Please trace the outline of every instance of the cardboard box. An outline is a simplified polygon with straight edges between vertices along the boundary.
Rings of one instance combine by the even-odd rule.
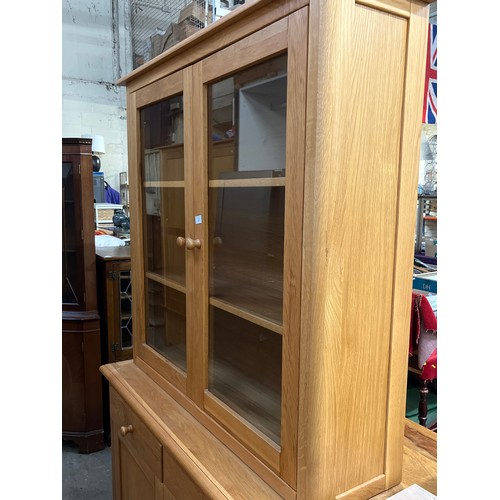
[[[437,239],[426,237],[425,238],[425,255],[431,257],[436,257],[437,259]]]
[[[183,31],[184,35],[186,38],[199,31],[201,28],[191,22],[189,19],[186,19],[179,23],[179,25]]]
[[[178,24],[182,29],[187,38],[206,26],[212,23],[213,19],[213,14],[212,5],[209,5],[207,12],[205,9],[205,2],[197,2],[193,1],[181,10],[178,19]]]
[[[204,27],[212,22],[212,7],[210,4],[206,15],[204,2],[192,2],[181,10],[178,20],[179,24],[186,20],[191,24],[199,29]]]
[[[187,37],[186,33],[180,25],[171,22],[164,35],[155,35],[151,36],[151,54],[152,58],[162,53],[178,43]]]

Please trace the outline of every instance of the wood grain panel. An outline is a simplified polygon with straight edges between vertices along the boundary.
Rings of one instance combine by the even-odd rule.
[[[162,448],[160,443],[146,426],[124,402],[112,387],[110,393],[110,408],[112,419],[118,430],[123,426],[127,427],[131,425],[133,430],[124,436],[120,435],[119,438],[132,453],[140,465],[147,471],[149,471],[161,480],[162,476]]]
[[[264,28],[257,33],[248,37],[217,52],[211,56],[206,58],[202,61],[203,81],[207,83],[215,79],[219,79],[229,74],[242,69],[249,65],[278,53],[286,49],[287,43],[287,38],[288,18],[284,18]]]
[[[399,168],[397,218],[395,246],[392,321],[392,336],[390,356],[390,369],[388,391],[388,406],[387,435],[391,437],[387,440],[386,465],[387,487],[397,484],[401,477],[401,459],[402,439],[401,430],[406,402],[406,388],[410,323],[411,290],[414,250],[415,208],[417,203],[418,163],[420,152],[421,125],[420,121],[421,104],[423,100],[423,90],[428,19],[428,7],[420,3],[412,3],[412,16],[409,22],[407,48],[407,73],[404,82],[405,89],[402,118],[401,154]]]
[[[136,106],[140,108],[141,107],[152,104],[162,99],[181,93],[183,88],[183,72],[180,71],[167,77],[157,81],[148,86],[138,90],[136,94]]]
[[[303,41],[307,39],[308,27],[308,8],[303,8],[290,16],[288,29],[287,100],[286,163],[284,265],[283,329],[285,333],[283,339],[282,400],[282,421],[280,466],[281,476],[294,488],[296,487],[297,459],[299,352],[301,306],[302,242],[305,150],[305,137],[306,99],[307,45]]]
[[[215,497],[211,497],[205,494],[190,478],[178,464],[171,455],[165,452],[164,455],[164,473],[165,483],[168,484],[168,489],[173,498],[177,500],[187,499],[188,500],[207,500]],[[216,491],[216,495],[220,498],[227,498],[221,493]]]
[[[193,302],[191,312],[191,324],[194,331],[192,349],[193,365],[193,379],[191,393],[193,401],[201,408],[203,404],[204,391],[208,386],[208,276],[208,257],[211,243],[208,238],[208,213],[207,204],[208,182],[207,167],[208,163],[207,150],[208,127],[207,110],[207,92],[202,80],[202,71],[201,64],[193,65],[191,97],[192,101],[191,118],[193,126],[192,155],[193,166],[192,171],[192,181],[193,187],[192,198],[193,212],[194,216],[201,216],[201,224],[193,224],[193,238],[198,239],[202,242],[202,247],[196,252],[196,264],[197,274],[192,293]]]
[[[386,12],[391,13],[400,17],[409,18],[410,16],[410,12],[411,0],[356,0],[356,4],[362,5]]]
[[[334,500],[357,500],[362,499],[369,498],[376,494],[385,488],[385,475],[380,475],[347,491],[336,496]]]
[[[342,321],[345,239],[343,228],[347,227],[345,211],[347,194],[346,169],[342,169],[342,145],[347,139],[348,127],[343,125],[347,116],[347,103],[350,96],[342,84],[348,76],[345,58],[336,56],[341,48],[348,53],[350,49],[350,7],[346,1],[332,2],[311,2],[310,9],[308,44],[308,75],[306,133],[306,168],[304,202],[304,219],[300,357],[300,372],[297,498],[325,498],[336,493],[332,476],[336,465],[335,449],[338,420],[343,420],[341,413],[337,418],[336,407],[332,400],[335,396],[333,382],[343,374],[336,371],[340,357]]]
[[[198,249],[189,250],[185,248],[186,260],[186,341],[187,367],[187,382],[186,391],[188,396],[194,400],[200,395],[200,373],[204,366],[203,355],[203,350],[198,348],[199,340],[199,322],[196,318],[199,296],[196,292],[199,273],[199,263],[200,253]],[[193,66],[183,69],[185,87],[184,110],[186,123],[193,123],[193,127],[185,126],[185,177],[186,181],[185,198],[185,230],[186,237],[195,238],[195,209],[193,205],[197,188],[195,181],[195,174],[196,166],[194,152],[197,131],[194,125],[194,115],[195,115],[193,97]],[[202,240],[202,245],[206,244]]]
[[[120,496],[116,498],[123,500],[135,500],[139,498],[150,499],[154,499],[154,476],[142,469],[132,453],[122,442],[117,446],[117,453],[119,453],[120,463]]]
[[[310,65],[308,97],[307,148],[306,164],[310,172],[306,178],[304,250],[305,254],[301,351],[301,398],[298,497],[323,498],[331,494],[339,495],[359,485],[381,484],[385,466],[385,432],[387,405],[388,352],[391,340],[392,288],[400,150],[400,127],[402,110],[407,28],[406,19],[348,2],[339,1],[334,3],[311,3],[310,38]]]
[[[343,423],[337,427],[338,461],[343,464],[335,469],[336,483],[339,493],[370,481],[384,473],[385,432],[387,405],[388,356],[391,338],[392,291],[401,133],[400,128],[402,110],[407,28],[407,20],[357,4],[354,11],[352,41],[349,116],[349,134],[344,151],[344,162],[348,166],[346,212],[348,216],[346,234],[346,251],[344,266],[345,279],[342,330],[340,334],[341,354],[337,368],[345,378],[337,387],[337,411],[344,415]],[[354,473],[348,464],[364,464]],[[356,97],[362,94],[364,103]],[[364,433],[362,447],[359,441]],[[401,370],[398,375],[404,376],[405,372]]]

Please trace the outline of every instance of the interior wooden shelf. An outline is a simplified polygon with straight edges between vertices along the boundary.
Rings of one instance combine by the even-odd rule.
[[[285,186],[286,177],[272,177],[270,178],[251,178],[233,179],[211,180],[209,182],[209,187],[214,188],[246,187],[266,187]]]
[[[156,152],[163,150],[180,149],[184,147],[184,143],[174,143],[176,144],[163,145],[157,146],[143,150],[145,154],[148,154]]]
[[[185,186],[185,181],[145,181],[142,185],[146,188],[184,188]]]
[[[210,304],[276,332],[282,334],[282,314],[283,300],[282,277],[273,277],[275,273],[255,269],[232,267],[228,266],[225,270],[219,269],[213,281],[211,289]]]
[[[262,286],[255,288],[253,293],[249,293],[248,287],[243,294],[241,287],[232,285],[224,286],[225,280],[218,280],[217,290],[224,290],[225,294],[230,300],[226,300],[220,297],[210,297],[209,302],[211,306],[221,309],[234,315],[281,335],[283,334],[283,327],[281,323],[282,299],[280,294],[266,295],[262,294]],[[146,277],[151,280],[176,290],[181,293],[186,293],[186,288],[182,281],[182,276],[175,276],[173,280],[170,273],[170,279],[153,272],[146,272]]]
[[[223,310],[227,312],[265,328],[281,335],[283,334],[283,326],[251,311],[234,305],[228,302],[212,297],[209,300],[210,305]]]
[[[182,293],[186,294],[186,288],[183,282],[183,276],[179,275],[175,276],[170,273],[168,274],[175,279],[170,279],[166,278],[162,275],[152,272],[148,271],[145,273],[147,278],[151,280],[166,286],[174,289]]]
[[[276,443],[280,443],[280,427],[281,403],[279,394],[274,391],[267,386],[246,375],[229,364],[221,360],[212,360],[212,379],[209,385],[209,392],[215,396]]]

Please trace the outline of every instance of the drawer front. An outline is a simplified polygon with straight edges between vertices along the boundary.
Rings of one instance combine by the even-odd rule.
[[[112,387],[110,389],[110,408],[112,425],[122,443],[126,446],[137,461],[142,467],[146,467],[162,482],[162,448],[161,444],[140,418],[131,409]]]

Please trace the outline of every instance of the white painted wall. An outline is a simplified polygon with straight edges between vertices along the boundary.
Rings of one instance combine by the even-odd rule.
[[[101,156],[101,172],[104,172],[105,180],[114,188],[119,191],[119,172],[128,171],[126,122],[126,95],[124,87],[116,85],[116,81],[132,69],[130,30],[129,1],[124,0],[63,0],[62,5],[62,137],[80,137],[84,134],[98,134],[104,137],[106,153]]]

